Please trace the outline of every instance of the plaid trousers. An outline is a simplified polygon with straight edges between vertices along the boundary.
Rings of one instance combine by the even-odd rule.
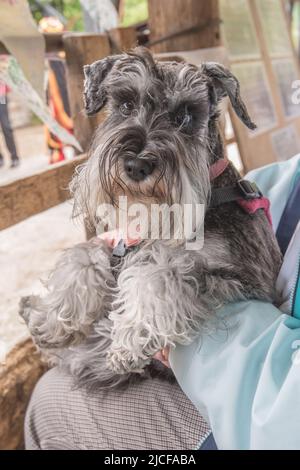
[[[144,380],[125,389],[99,390],[90,390],[75,387],[70,376],[54,367],[42,377],[36,386],[27,410],[25,425],[25,441],[27,450],[130,450],[189,450],[198,449],[211,432],[207,424],[177,384],[167,382],[158,378]]]

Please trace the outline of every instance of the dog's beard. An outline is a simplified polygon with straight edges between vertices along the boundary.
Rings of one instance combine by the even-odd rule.
[[[206,204],[209,195],[210,187],[207,152],[203,139],[199,138],[187,146],[183,138],[177,133],[172,134],[167,130],[156,130],[148,134],[146,143],[146,134],[141,126],[115,128],[112,132],[109,126],[104,124],[97,134],[91,149],[89,160],[77,174],[74,179],[71,186],[74,196],[74,215],[83,214],[87,222],[93,227],[100,227],[105,230],[113,225],[126,231],[133,216],[129,214],[133,206],[143,205],[143,216],[151,221],[153,206],[168,205],[168,207],[179,204],[182,208],[186,205]],[[149,155],[154,158],[156,163],[154,171],[142,181],[136,182],[127,175],[124,166],[125,158],[135,157],[142,154],[146,159]],[[109,204],[117,210],[117,219],[107,221],[108,228],[103,224],[99,215],[99,207]],[[126,220],[123,213],[119,218],[118,213],[120,202],[125,197],[128,211],[126,226],[120,221]],[[159,237],[163,236],[163,226],[158,226]],[[141,237],[146,238],[145,230],[141,230]],[[171,230],[174,234],[174,227],[171,219]]]

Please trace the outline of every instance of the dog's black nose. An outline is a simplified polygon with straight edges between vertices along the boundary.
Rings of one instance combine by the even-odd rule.
[[[124,164],[125,170],[127,174],[132,180],[136,181],[140,181],[145,180],[147,176],[151,175],[154,169],[154,163],[150,161],[144,159],[138,158],[130,158],[126,159]]]

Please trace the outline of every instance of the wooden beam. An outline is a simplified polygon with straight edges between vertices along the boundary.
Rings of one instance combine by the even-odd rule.
[[[16,346],[8,355],[4,364],[0,369],[0,450],[14,450],[24,448],[24,439],[23,434],[25,413],[31,394],[36,383],[41,376],[47,369],[46,365],[42,362],[36,348],[29,338]]]
[[[63,39],[62,41],[63,34],[61,33],[44,33],[45,43],[46,47],[46,51],[47,53],[56,52],[62,51],[64,47],[63,44]],[[9,54],[9,52],[6,48],[4,44],[0,41],[0,54]]]
[[[74,121],[74,133],[81,145],[84,151],[88,150],[92,137],[93,133],[98,124],[103,121],[103,112],[94,117],[87,117],[84,111],[83,92],[83,85],[84,79],[83,70],[83,66],[110,55],[111,49],[107,34],[66,33],[63,37],[64,46],[66,54],[68,93],[69,97],[72,117]]]
[[[178,35],[157,43],[150,48],[155,52],[167,52],[187,50],[215,47],[221,45],[220,34],[219,15],[218,0],[148,0],[150,36],[150,40],[154,42],[164,37],[170,36],[183,30],[194,28],[190,32],[183,35]]]
[[[70,198],[68,186],[77,165],[81,164],[86,160],[86,156],[84,155],[73,160],[57,164],[50,167],[45,170],[28,177],[0,186],[0,230],[7,228],[32,216],[59,204]]]
[[[230,145],[234,143],[236,143],[236,139],[235,136],[233,136],[229,138],[225,138],[225,141],[226,145]]]

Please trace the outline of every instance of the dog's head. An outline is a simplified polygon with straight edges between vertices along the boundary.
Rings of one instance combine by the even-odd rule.
[[[216,63],[204,63],[199,67],[185,63],[169,62],[156,62],[149,51],[143,48],[137,48],[131,53],[107,57],[84,67],[85,81],[84,88],[85,106],[88,116],[99,112],[106,104],[108,113],[105,121],[96,131],[88,162],[74,180],[75,197],[86,216],[93,222],[98,204],[105,202],[116,203],[118,196],[125,195],[132,201],[148,204],[155,203],[206,203],[210,187],[208,168],[210,164],[222,156],[222,146],[217,124],[219,102],[227,96],[240,119],[251,129],[255,127],[250,118],[241,98],[237,79],[221,65]]]

